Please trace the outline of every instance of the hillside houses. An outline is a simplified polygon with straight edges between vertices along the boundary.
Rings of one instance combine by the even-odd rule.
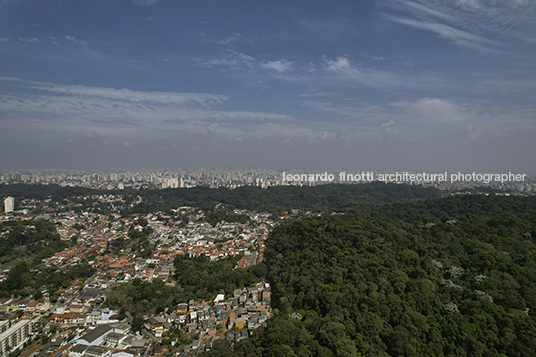
[[[270,301],[271,301],[270,287],[268,283],[259,283],[251,287],[242,289],[236,289],[232,295],[226,299],[223,294],[218,295],[212,302],[190,300],[188,304],[182,303],[177,306],[177,310],[171,313],[148,318],[144,327],[156,338],[161,338],[165,332],[172,328],[180,328],[187,337],[194,338],[192,344],[181,346],[179,355],[189,356],[211,348],[213,342],[218,339],[239,340],[249,337],[252,331],[267,322],[271,315]]]

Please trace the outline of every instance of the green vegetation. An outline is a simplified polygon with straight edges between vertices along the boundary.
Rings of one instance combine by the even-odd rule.
[[[165,285],[163,281],[156,279],[150,283],[141,281],[138,277],[131,283],[126,283],[115,287],[108,295],[106,299],[105,305],[114,309],[121,309],[130,313],[134,316],[138,316],[153,313],[163,312],[165,308],[173,309],[180,302],[179,289],[175,286],[171,286]]]
[[[242,288],[262,279],[268,269],[262,264],[246,269],[233,269],[240,257],[233,257],[212,261],[205,257],[191,258],[185,258],[177,256],[174,263],[177,272],[175,277],[178,284],[174,286],[165,285],[161,280],[156,279],[149,283],[136,279],[131,283],[122,284],[114,288],[107,297],[106,306],[116,309],[123,309],[136,316],[159,313],[168,308],[172,310],[176,309],[178,303],[187,302],[191,299],[213,299],[218,293],[231,294],[237,288]]]
[[[43,258],[47,258],[69,246],[67,242],[61,241],[59,235],[57,235],[55,226],[53,222],[43,221],[27,221],[23,223],[12,221],[7,221],[0,224],[0,232],[8,232],[4,237],[0,238],[0,263],[5,264],[17,260],[26,260],[33,265],[38,265]]]
[[[123,249],[129,248],[139,256],[145,259],[149,258],[151,256],[154,245],[150,243],[149,238],[150,234],[154,231],[150,228],[144,228],[140,231],[135,229],[132,225],[129,230],[128,235],[129,240],[122,238],[115,239],[107,243],[107,248],[104,253],[112,253],[116,255],[120,254]]]
[[[210,210],[219,203],[226,205],[231,210],[235,208],[259,212],[263,211],[279,213],[293,209],[312,211],[334,210],[354,206],[358,203],[387,203],[399,201],[439,197],[442,193],[436,189],[405,185],[387,184],[376,182],[368,184],[344,185],[340,184],[326,185],[311,187],[285,186],[276,186],[265,189],[257,187],[246,186],[232,190],[224,188],[214,189],[200,186],[187,189],[141,190],[135,193],[143,198],[142,202],[133,207],[125,210],[125,214],[132,213],[153,213],[159,211],[167,211],[183,206],[189,206],[198,207],[204,210]]]
[[[97,194],[102,194],[102,191],[98,190],[81,187],[73,187],[67,186],[63,187],[55,184],[47,185],[23,184],[0,184],[0,197],[15,196],[18,200],[25,199],[36,199],[40,200],[52,197],[56,199],[67,199],[76,196],[87,196]]]
[[[4,267],[8,265],[12,268],[6,281],[0,283],[0,297],[17,296],[26,296],[33,295],[35,299],[42,298],[41,287],[47,284],[51,293],[61,287],[67,287],[74,280],[91,276],[96,271],[87,265],[77,265],[70,267],[66,270],[58,270],[51,268],[42,268],[40,265],[43,259],[49,257],[73,244],[61,240],[52,221],[27,221],[23,222],[7,221],[0,224],[0,232],[6,233],[0,240],[0,262]]]
[[[209,357],[207,356],[215,357],[242,357],[257,356],[257,351],[256,347],[250,339],[243,339],[243,340],[236,342],[227,341],[223,340],[218,340],[214,342],[213,349],[211,352],[202,352],[197,356],[204,357]]]
[[[49,294],[52,296],[54,292],[60,288],[66,288],[74,281],[80,279],[85,279],[94,274],[97,270],[86,264],[80,264],[71,266],[64,270],[57,270],[54,268],[44,268],[40,270],[30,270],[26,262],[23,261],[18,263],[15,267],[10,270],[8,277],[5,281],[0,282],[0,297],[20,296],[24,297],[32,295],[37,299],[42,297],[41,288],[47,285]]]
[[[354,207],[354,213],[361,212],[366,219],[350,214],[301,220],[275,228],[268,239],[269,277],[272,284],[275,315],[265,328],[260,327],[252,341],[256,348],[246,353],[234,351],[232,345],[222,344],[206,355],[217,356],[235,355],[241,356],[529,356],[536,351],[536,263],[534,256],[536,252],[536,198],[465,196],[369,208]]]
[[[218,209],[209,210],[205,215],[205,220],[213,226],[222,221],[229,222],[234,222],[243,224],[247,223],[251,221],[247,215],[241,214],[237,214],[227,209],[220,208]]]
[[[247,269],[233,269],[239,259],[239,256],[214,261],[210,261],[207,257],[191,258],[185,258],[177,255],[174,263],[176,270],[176,278],[186,294],[192,298],[203,299],[207,299],[212,297],[219,293],[232,294],[234,289],[248,286],[261,280],[265,275],[267,270],[266,265],[262,263]]]

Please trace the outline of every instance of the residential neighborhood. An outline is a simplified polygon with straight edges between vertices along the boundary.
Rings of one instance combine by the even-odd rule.
[[[30,230],[34,221],[52,222],[61,241],[66,242],[67,247],[40,262],[44,270],[61,272],[85,263],[96,272],[86,279],[73,281],[67,286],[53,291],[43,285],[41,299],[25,298],[5,298],[0,300],[2,356],[7,356],[14,351],[21,350],[24,356],[125,357],[148,356],[156,352],[181,356],[193,356],[210,348],[214,342],[221,339],[238,341],[249,337],[254,330],[268,321],[272,313],[270,305],[271,299],[269,282],[263,281],[237,289],[230,295],[218,294],[212,300],[191,300],[178,303],[175,310],[170,309],[154,315],[143,316],[143,326],[138,329],[132,329],[133,316],[121,316],[119,311],[105,307],[106,297],[116,286],[136,280],[149,283],[158,280],[169,286],[176,285],[174,260],[177,256],[190,258],[205,257],[211,261],[238,256],[234,269],[245,269],[263,262],[266,238],[269,230],[283,220],[294,219],[295,213],[284,215],[273,220],[270,214],[234,210],[233,214],[247,216],[247,223],[221,221],[213,225],[204,220],[205,214],[202,210],[187,206],[174,208],[171,215],[160,212],[125,216],[113,211],[106,214],[96,212],[92,208],[100,204],[121,205],[122,196],[99,195],[82,198],[93,203],[89,206],[73,212],[72,207],[81,206],[80,197],[67,200],[59,204],[50,200],[27,200],[18,204],[31,209],[20,214],[1,217],[0,222],[18,223]],[[0,282],[9,278],[10,267],[0,270]],[[11,229],[3,229],[0,236],[8,237]]]

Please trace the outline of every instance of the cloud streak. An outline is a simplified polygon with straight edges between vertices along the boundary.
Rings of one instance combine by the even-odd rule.
[[[502,45],[499,42],[490,40],[484,37],[443,24],[439,23],[414,20],[387,15],[385,15],[385,18],[393,22],[412,27],[418,29],[433,32],[441,37],[454,42],[457,44],[479,50],[484,51],[495,51]]]
[[[161,0],[131,0],[135,5],[148,6],[154,5],[158,3]]]
[[[321,60],[304,63],[295,62],[284,59],[273,61],[260,60],[250,55],[233,50],[225,53],[220,57],[209,59],[193,58],[194,62],[200,67],[220,69],[224,71],[249,72],[263,78],[268,78],[305,85],[336,86],[344,85],[352,87],[389,88],[408,88],[423,89],[440,88],[449,86],[449,80],[436,78],[425,73],[406,75],[393,70],[387,70],[355,65],[348,56],[339,56],[334,59],[323,56]],[[384,58],[377,58],[383,60]]]
[[[224,126],[250,125],[254,122],[279,121],[293,120],[288,115],[236,110],[215,110],[214,107],[230,100],[228,96],[216,94],[200,93],[148,92],[109,88],[36,82],[30,82],[8,79],[13,82],[22,84],[23,89],[30,92],[19,94],[0,94],[0,113],[4,116],[3,123],[15,130],[19,130],[74,131],[104,135],[120,135],[137,133],[142,136],[144,132],[173,132],[185,134],[190,130],[197,134],[206,126],[216,122]]]
[[[71,97],[88,98],[97,98],[115,100],[136,103],[146,102],[180,106],[193,105],[209,106],[222,103],[230,98],[224,95],[200,93],[185,93],[163,92],[152,92],[136,91],[125,89],[120,89],[100,87],[92,87],[76,85],[65,85],[49,83],[33,82],[27,87],[50,93],[63,94]]]
[[[499,1],[465,0],[386,0],[381,3],[383,10],[383,18],[391,22],[434,33],[458,45],[485,52],[510,49],[509,43],[514,40],[527,42],[533,45],[536,44],[535,31],[536,3],[529,1]]]

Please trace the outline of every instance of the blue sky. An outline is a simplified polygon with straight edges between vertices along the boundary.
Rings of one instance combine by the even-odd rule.
[[[186,0],[38,0],[0,0],[0,169],[21,168],[66,168],[85,169],[118,168],[240,167],[466,171],[536,171],[536,2],[527,0],[463,0],[421,1],[399,0],[357,1],[275,1],[265,2]]]

